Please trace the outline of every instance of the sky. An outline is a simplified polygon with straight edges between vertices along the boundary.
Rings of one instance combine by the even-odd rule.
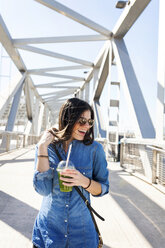
[[[80,24],[75,22],[68,18],[44,6],[33,0],[0,0],[0,12],[2,17],[5,22],[10,34],[13,39],[18,38],[43,37],[97,34],[96,32]],[[124,38],[134,69],[142,91],[153,122],[155,122],[157,85],[157,62],[158,40],[158,0],[152,0],[150,3],[129,31]],[[78,0],[60,0],[59,2],[74,10],[110,30],[113,30],[116,23],[123,10],[117,9],[115,7],[116,1],[112,0]],[[99,42],[86,42],[82,44],[78,43],[54,44],[41,44],[37,46],[45,49],[93,62],[104,43],[103,41]],[[64,61],[35,54],[32,54],[26,51],[19,50],[28,69],[68,65],[69,63]],[[133,123],[130,122],[128,116],[127,103],[121,86],[120,115],[120,126],[121,130],[133,129]],[[0,70],[1,74],[8,74],[11,69],[9,63],[4,58],[2,69],[2,59],[0,58],[1,65]],[[56,81],[50,78],[34,76],[32,78],[35,84],[50,82]],[[0,89],[2,93],[3,87],[7,87],[7,78],[1,76],[0,81]],[[72,75],[85,77],[83,71],[77,70],[71,74]],[[100,102],[104,101],[107,89],[106,85]],[[15,70],[12,68],[12,77],[14,76]],[[114,72],[114,78],[116,81],[116,73]],[[43,94],[43,88],[39,91]]]

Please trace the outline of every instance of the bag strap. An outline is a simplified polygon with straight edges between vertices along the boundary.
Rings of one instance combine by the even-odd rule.
[[[89,202],[86,198],[81,191],[78,186],[74,186],[75,189],[80,196],[82,198],[90,212],[93,222],[95,226],[95,228],[99,236],[100,239],[101,235],[99,230],[95,219],[93,213],[99,218],[103,221],[105,221],[105,219],[98,214],[91,206]],[[62,159],[63,160],[60,154],[55,145],[54,143],[54,147],[56,154],[61,162]]]

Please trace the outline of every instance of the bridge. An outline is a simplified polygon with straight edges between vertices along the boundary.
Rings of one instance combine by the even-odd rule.
[[[44,130],[58,123],[58,114],[61,106],[69,97],[77,97],[83,99],[92,105],[95,115],[95,137],[104,147],[110,171],[111,192],[101,200],[91,199],[100,213],[100,206],[106,218],[106,224],[99,222],[105,243],[105,247],[121,248],[142,247],[147,247],[163,248],[165,239],[164,199],[165,187],[165,153],[164,130],[164,85],[165,81],[164,18],[165,4],[163,0],[159,0],[158,29],[157,41],[158,45],[157,72],[157,80],[155,80],[156,110],[153,117],[148,108],[149,104],[144,96],[143,87],[136,74],[127,45],[127,38],[138,21],[145,15],[150,14],[150,7],[155,1],[144,0],[119,1],[115,4],[105,2],[102,6],[89,4],[88,12],[91,7],[91,15],[87,16],[76,10],[72,4],[59,2],[52,0],[30,0],[26,4],[18,0],[19,9],[11,3],[4,2],[0,10],[0,123],[0,185],[1,191],[0,216],[0,247],[30,247],[31,231],[33,221],[42,199],[33,191],[31,183],[33,170],[34,146],[39,140]],[[110,6],[109,13],[119,11],[115,17],[117,21],[110,29],[89,17],[99,15],[103,18],[105,9]],[[123,97],[127,107],[125,115],[129,112],[128,121],[133,123],[133,129],[129,130],[122,129],[123,101]],[[82,8],[84,13],[87,6],[83,6],[80,0],[80,6],[76,5],[77,10]],[[36,20],[36,12],[40,13]],[[20,12],[20,20],[16,14]],[[16,10],[11,12],[13,5]],[[48,22],[52,25],[50,29]],[[146,66],[144,72],[148,71]],[[58,30],[59,35],[55,35]],[[136,40],[132,40],[136,45]]]

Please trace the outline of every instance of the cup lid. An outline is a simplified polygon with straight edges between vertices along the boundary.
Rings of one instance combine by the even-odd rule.
[[[62,171],[62,170],[66,169],[66,161],[62,160],[63,161],[60,161],[58,165],[56,170],[58,171]],[[70,161],[69,160],[67,168],[70,169],[75,169],[74,164]]]

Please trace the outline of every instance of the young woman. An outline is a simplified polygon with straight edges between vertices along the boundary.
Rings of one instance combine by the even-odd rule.
[[[68,147],[72,142],[72,148],[70,158],[76,168],[73,170],[67,170],[61,173],[61,178],[63,175],[71,177],[71,179],[63,178],[63,184],[69,186],[78,186],[86,198],[90,201],[90,193],[94,196],[101,196],[109,192],[109,188],[107,164],[102,145],[94,140],[93,123],[94,125],[94,114],[92,108],[88,103],[77,98],[70,98],[61,108],[59,116],[59,129],[52,128],[51,130],[45,132],[40,141],[36,147],[35,168],[36,168],[33,181],[35,190],[43,196],[42,206],[36,218],[34,225],[32,240],[34,247],[45,248],[97,248],[98,244],[98,236],[89,211],[86,205],[80,196],[73,187],[72,192],[61,192],[59,188],[58,177],[56,169],[59,162],[59,159],[55,151],[54,145],[64,161],[67,159]]]

